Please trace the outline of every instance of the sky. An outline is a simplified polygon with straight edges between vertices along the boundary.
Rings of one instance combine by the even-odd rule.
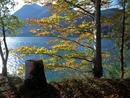
[[[11,12],[13,13],[20,9],[23,5],[24,5],[26,4],[22,1],[24,0],[14,0],[17,4],[13,11]],[[111,5],[112,8],[117,6],[114,5],[117,4],[117,0],[111,0],[112,4]]]
[[[23,0],[14,0],[16,3],[16,5],[12,12],[13,13],[21,8],[25,3],[24,4]]]
[[[20,9],[24,4],[25,6],[24,0],[14,0],[16,3],[16,5],[12,12],[13,13]],[[49,1],[47,0],[42,0],[42,2]]]

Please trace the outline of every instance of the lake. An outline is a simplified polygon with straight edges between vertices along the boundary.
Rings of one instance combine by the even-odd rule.
[[[7,42],[9,50],[10,49],[14,49],[21,46],[31,46],[42,47],[49,48],[48,44],[45,43],[49,41],[47,40],[50,40],[54,38],[52,37],[7,37]],[[54,79],[54,81],[64,77],[72,76],[70,75],[74,74],[78,76],[79,74],[76,72],[70,69],[65,69],[63,70],[58,70],[60,71],[54,70],[47,70],[46,72],[46,76],[48,81],[53,81]],[[37,56],[35,55],[29,56],[23,59],[21,57],[21,59],[14,57],[13,58],[10,54],[8,62],[9,70],[8,70],[11,74],[12,72],[15,73],[17,68],[19,67],[15,65],[18,65],[23,63],[27,60],[32,59],[37,59],[41,57],[41,55],[37,55]],[[102,48],[103,50],[107,50],[109,46],[109,48],[113,45],[112,40],[108,39],[103,39],[102,42]],[[77,50],[81,51],[84,51],[83,47],[81,47]],[[0,71],[1,73],[1,68]],[[1,60],[0,62],[1,64]]]

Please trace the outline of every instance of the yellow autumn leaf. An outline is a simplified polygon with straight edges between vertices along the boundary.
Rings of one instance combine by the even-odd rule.
[[[80,34],[79,38],[76,40],[81,40],[86,38],[93,39],[93,34],[91,33],[87,33],[85,34]]]
[[[46,36],[50,34],[51,34],[51,32],[45,31],[46,32],[41,32],[34,35],[36,36]]]
[[[102,57],[109,57],[110,55],[108,52],[102,51]]]
[[[35,33],[38,32],[34,29],[31,29],[30,31],[31,33]]]

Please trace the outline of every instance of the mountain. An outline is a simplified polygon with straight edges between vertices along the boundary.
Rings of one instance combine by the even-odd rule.
[[[24,5],[21,9],[14,13],[15,16],[19,17],[19,19],[23,20],[34,18],[38,19],[51,16],[51,11],[49,11],[49,7],[47,6],[41,6],[35,3],[31,4],[28,4]],[[22,30],[23,31],[16,36],[25,37],[29,37],[33,35],[28,31],[32,28],[36,28],[36,26],[24,25],[26,26],[23,26]]]
[[[108,9],[102,10],[101,15],[102,13],[102,17],[104,17],[111,18],[115,13],[116,15],[116,12],[122,11],[117,8],[110,8]]]
[[[21,9],[14,13],[14,15],[19,17],[21,20],[25,20],[29,18],[34,18],[38,19],[51,16],[52,12],[52,11],[49,10],[49,6],[41,6],[35,3],[31,4],[28,4],[24,5]],[[23,36],[21,37],[33,36],[31,32],[30,34],[29,30],[32,28],[38,28],[35,26],[25,25],[24,27],[23,25],[22,32],[16,36]],[[116,8],[112,8],[114,9],[110,9],[102,10],[102,17],[107,17],[111,18],[114,14],[116,12],[120,10]],[[84,20],[92,21],[91,20],[91,19],[87,17],[83,17],[85,18],[80,19],[82,18],[77,19],[77,23],[75,24],[78,24],[82,22]],[[109,30],[105,29],[109,27],[104,27],[103,31],[107,33],[108,31]]]
[[[41,6],[37,4],[33,3],[34,4],[28,4],[24,5],[21,9],[14,13],[14,15],[18,16],[19,18],[24,20],[28,18],[37,18],[40,19],[38,18],[49,17],[51,15],[51,11],[50,13],[49,8],[48,6]]]

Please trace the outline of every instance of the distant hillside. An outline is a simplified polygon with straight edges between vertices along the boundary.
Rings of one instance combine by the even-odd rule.
[[[45,6],[41,6],[37,4],[33,3],[35,4],[28,4],[24,5],[21,9],[14,13],[14,15],[18,16],[20,19],[34,18],[38,18],[39,20],[39,18],[48,17],[52,14],[51,13],[49,10],[49,7]]]
[[[46,6],[41,6],[37,4],[33,3],[34,4],[27,4],[25,5],[20,9],[16,12],[13,14],[19,17],[20,19],[24,20],[30,18],[37,18],[38,19],[51,16],[52,12],[48,9],[50,8]],[[16,36],[21,36],[25,37],[28,36],[32,36],[32,34],[28,31],[32,28],[36,28],[36,26],[31,26],[25,25],[22,30],[22,33],[21,33]],[[110,9],[104,10],[102,12],[102,16],[105,17],[110,17],[117,11],[119,10],[115,8],[114,9]],[[82,21],[84,20],[82,19],[78,19],[76,24],[78,24]],[[86,18],[83,19],[90,19],[86,17]]]
[[[115,13],[116,12],[121,11],[117,8],[109,8],[111,9],[102,10],[101,15],[102,13],[102,17],[104,17],[111,18]]]
[[[44,17],[48,17],[51,16],[51,12],[49,11],[49,7],[45,6],[41,6],[37,4],[33,3],[35,4],[27,4],[25,5],[20,9],[16,12],[15,11],[14,15],[19,17],[20,19],[25,20],[29,18],[35,18],[39,19]],[[23,28],[21,33],[16,36],[28,37],[33,35],[28,31],[32,28],[37,28],[34,26],[25,25]]]

